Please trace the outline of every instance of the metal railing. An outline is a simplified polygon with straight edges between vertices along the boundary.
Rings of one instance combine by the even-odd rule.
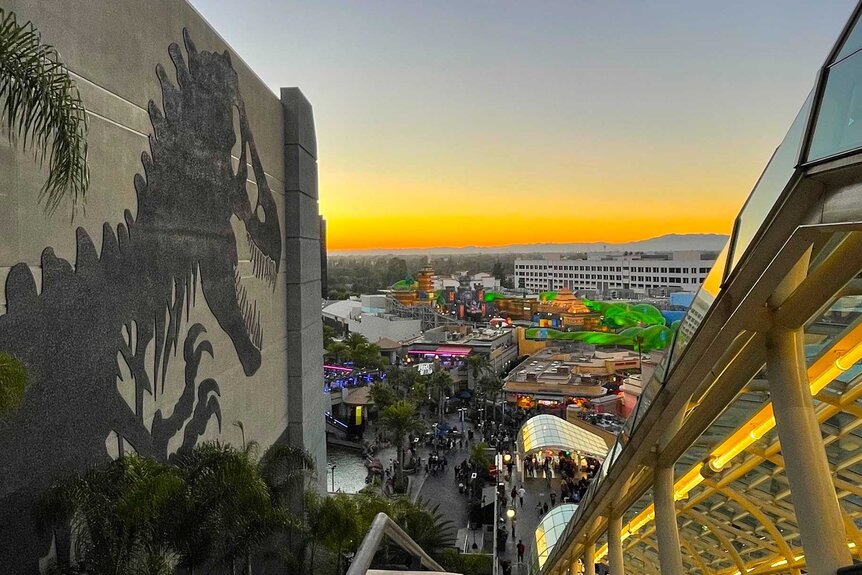
[[[376,553],[386,536],[402,549],[408,552],[418,561],[419,565],[433,572],[445,572],[444,568],[435,561],[399,526],[386,514],[382,512],[377,514],[368,532],[361,543],[348,570],[346,575],[365,575],[369,569]]]

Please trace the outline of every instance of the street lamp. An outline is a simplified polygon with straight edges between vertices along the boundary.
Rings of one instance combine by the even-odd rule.
[[[331,481],[332,488],[331,490],[334,494],[335,490],[335,477],[334,473],[337,466],[335,463],[329,463],[328,466],[332,476]]]
[[[506,515],[509,520],[511,520],[514,518],[515,514],[515,510],[511,508],[510,508],[506,510]]]

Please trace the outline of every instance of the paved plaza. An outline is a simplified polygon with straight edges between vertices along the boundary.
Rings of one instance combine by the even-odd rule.
[[[524,498],[523,507],[518,500],[515,510],[515,538],[512,537],[512,523],[507,518],[506,527],[509,535],[507,539],[505,549],[502,553],[498,553],[498,561],[502,562],[506,560],[511,562],[513,575],[527,574],[527,567],[535,541],[535,531],[544,513],[540,514],[537,508],[537,504],[548,505],[549,511],[552,507],[550,496],[551,491],[557,494],[556,505],[560,504],[559,492],[560,488],[560,479],[553,475],[549,482],[544,478],[526,478],[521,481],[516,472],[511,482],[506,482],[507,495],[511,492],[513,485],[523,486],[526,493]],[[523,563],[518,564],[517,551],[517,546],[519,539],[523,542],[525,549]]]
[[[551,508],[550,492],[556,493],[556,505],[560,504],[559,492],[560,488],[560,479],[552,472],[550,483],[544,478],[521,478],[517,470],[508,482],[504,480],[507,496],[511,493],[513,486],[519,487],[523,485],[525,492],[523,507],[519,501],[515,502],[515,536],[512,538],[512,523],[506,518],[505,525],[508,536],[504,550],[498,557],[498,561],[511,560],[513,575],[527,574],[527,563],[530,557],[531,550],[535,543],[534,534],[540,520],[544,515],[537,512],[537,504],[546,504]],[[414,476],[410,496],[419,497],[432,505],[439,505],[439,510],[444,517],[452,522],[454,528],[453,535],[457,529],[466,527],[468,523],[468,495],[459,493],[454,471],[454,467],[469,457],[468,447],[460,448],[456,447],[446,454],[448,465],[446,471],[426,476],[421,472]],[[519,539],[524,543],[525,550],[523,563],[519,565],[517,558],[517,544]],[[446,418],[449,423],[460,428],[456,414],[451,414]],[[419,451],[424,462],[427,458],[430,451],[423,446]],[[467,423],[465,429],[471,429],[471,425]],[[500,511],[505,518],[505,509]],[[456,544],[453,538],[452,545]]]
[[[467,446],[460,448],[456,444],[455,448],[445,454],[448,464],[445,471],[439,472],[435,475],[424,475],[424,471],[419,471],[413,478],[415,487],[411,488],[411,497],[416,498],[417,495],[431,506],[439,505],[439,511],[444,517],[452,522],[453,534],[451,545],[455,546],[455,534],[459,528],[467,527],[468,521],[468,495],[459,493],[458,484],[455,480],[455,466],[461,463],[469,457],[469,450]],[[460,429],[457,413],[448,415],[446,421],[455,428]],[[423,446],[418,450],[424,464],[427,460],[431,450]],[[465,430],[471,428],[470,424],[465,424]]]

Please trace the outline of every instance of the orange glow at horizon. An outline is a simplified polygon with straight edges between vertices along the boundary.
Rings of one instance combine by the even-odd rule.
[[[642,240],[667,234],[713,233],[729,234],[745,194],[733,196],[719,189],[705,190],[698,194],[684,193],[685,180],[676,186],[664,182],[664,188],[640,193],[608,191],[604,193],[580,193],[576,190],[556,190],[550,187],[541,192],[493,191],[401,182],[390,178],[355,178],[349,185],[346,179],[321,190],[321,212],[327,221],[327,249],[331,251],[479,247],[494,247],[520,244],[597,242],[618,243]],[[726,184],[715,188],[733,188]]]
[[[677,222],[630,221],[620,229],[609,229],[606,222],[582,220],[577,217],[556,217],[507,219],[491,214],[441,218],[437,219],[427,216],[356,217],[327,220],[327,247],[328,251],[351,250],[419,249],[431,248],[492,247],[522,244],[599,242],[618,243],[642,240],[671,233],[729,233],[732,214],[711,218],[687,219]]]
[[[567,147],[562,143],[552,152],[528,149],[515,158],[502,153],[466,159],[451,150],[439,152],[390,148],[385,156],[364,155],[342,156],[320,162],[320,211],[327,221],[327,250],[332,251],[506,246],[516,244],[597,242],[622,243],[670,234],[707,233],[729,234],[735,217],[768,158],[746,146],[734,149],[720,148],[705,135],[691,136],[688,147],[681,150],[640,146],[638,142],[593,142],[592,146]]]

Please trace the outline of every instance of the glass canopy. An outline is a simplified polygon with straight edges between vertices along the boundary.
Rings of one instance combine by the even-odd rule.
[[[523,426],[518,437],[518,450],[523,456],[539,450],[568,451],[576,451],[603,459],[607,456],[609,450],[605,441],[598,435],[590,432],[553,415],[539,415],[530,419]]]
[[[532,547],[531,561],[532,573],[538,573],[559,539],[569,521],[577,509],[578,505],[569,503],[560,505],[552,509],[540,522],[535,532],[535,543]]]

